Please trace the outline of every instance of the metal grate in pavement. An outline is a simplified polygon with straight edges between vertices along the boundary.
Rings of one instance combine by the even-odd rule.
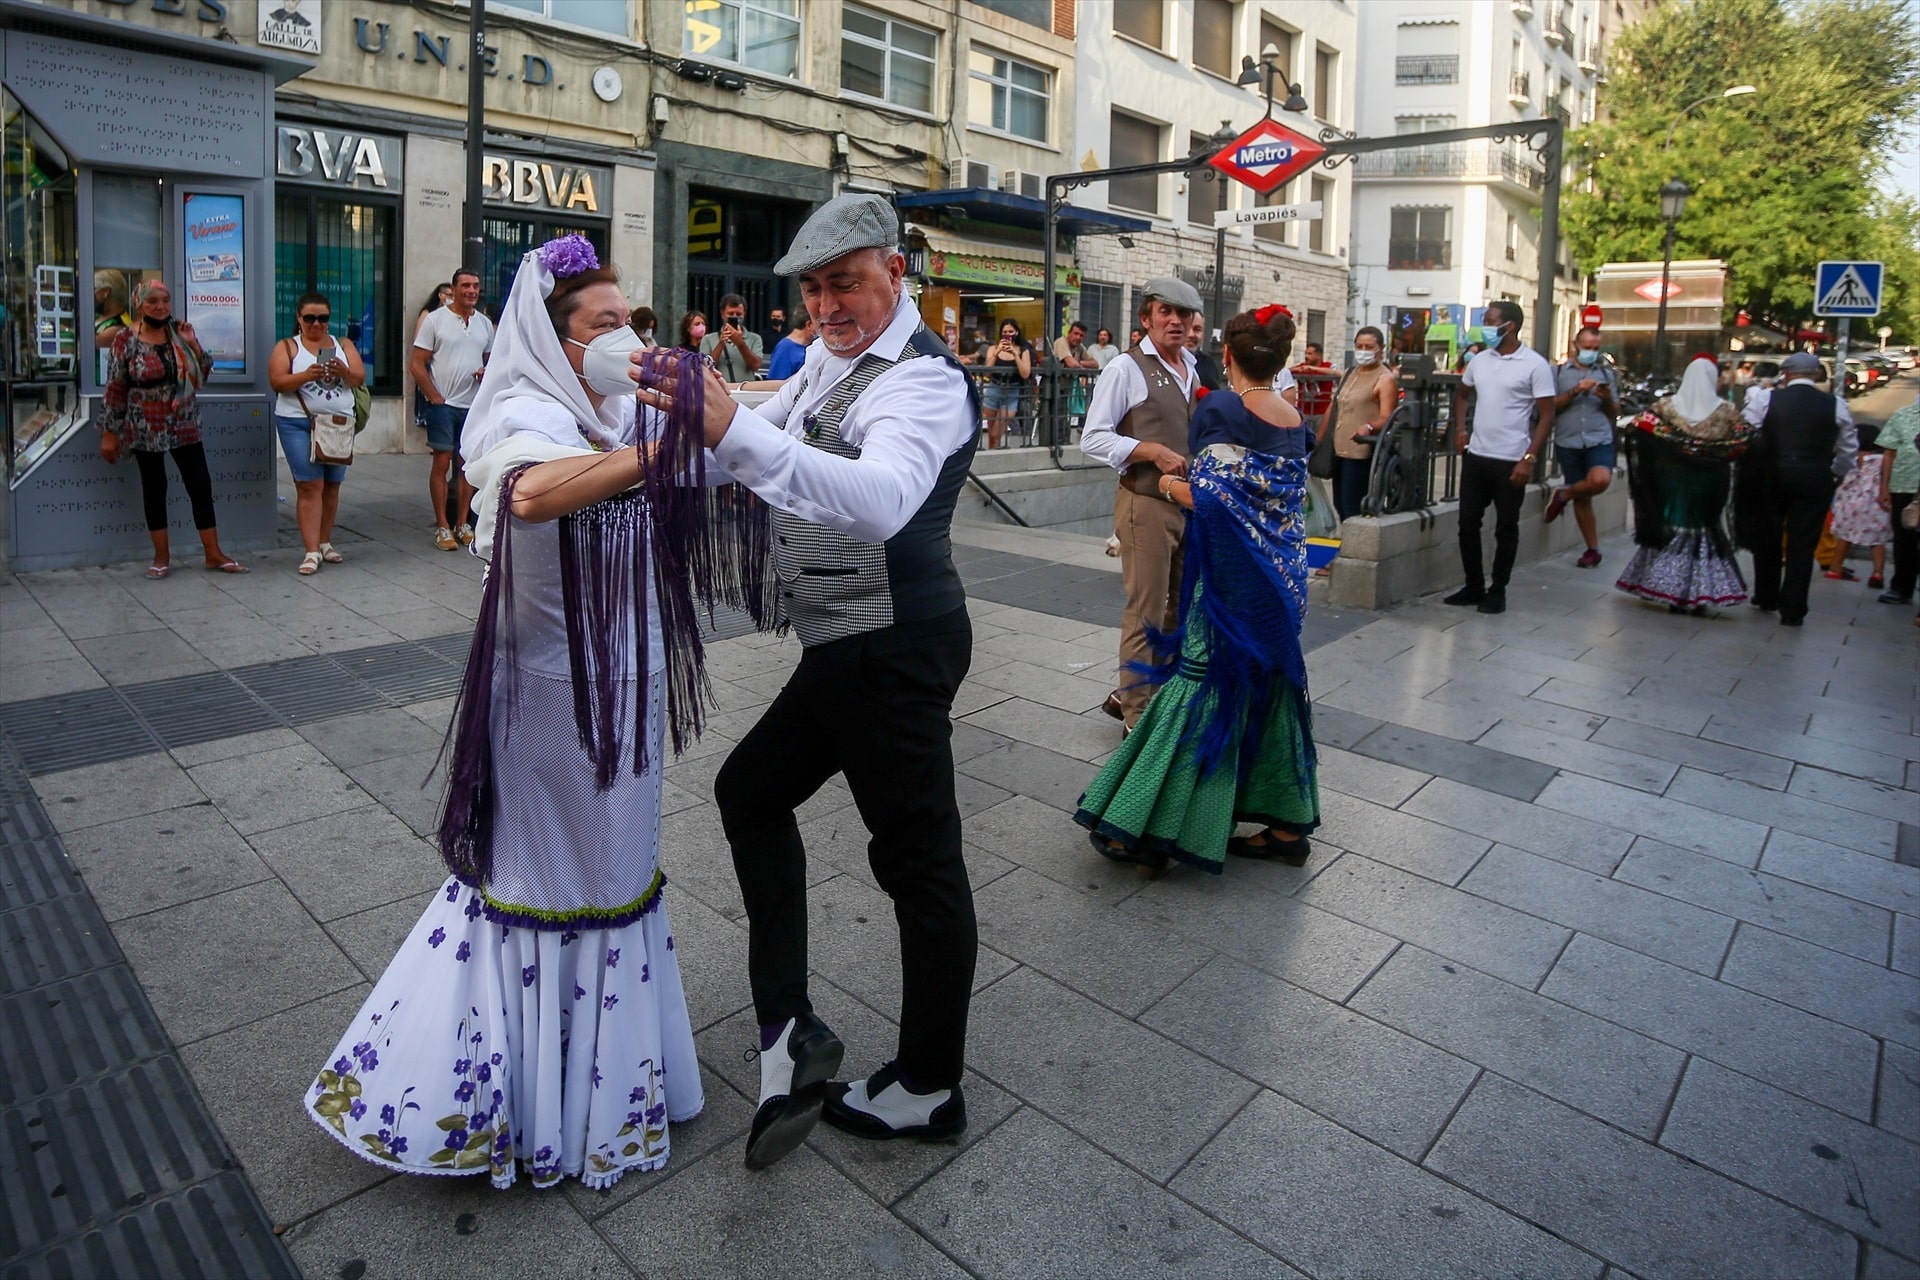
[[[81,882],[56,838],[45,836],[0,843],[0,911],[12,910],[77,892]],[[4,1088],[5,1078],[0,1074],[0,1088]]]
[[[114,689],[97,689],[0,704],[0,731],[11,741],[27,773],[32,776],[151,753],[161,748]]]
[[[123,964],[84,973],[67,980],[0,999],[0,1107],[72,1087],[129,1063],[170,1053],[170,1042],[129,967]]]
[[[165,748],[173,749],[278,727],[280,719],[225,672],[211,672],[123,687],[120,692]]]
[[[384,696],[401,703],[425,701],[452,696],[458,692],[463,673],[460,665],[411,641],[357,650],[337,656],[335,660],[347,673],[379,690]]]
[[[89,896],[76,893],[0,914],[0,997],[62,980],[90,970],[124,962],[109,929]]]
[[[471,643],[471,632],[462,632],[425,639],[419,642],[419,646],[443,658],[456,666],[463,668],[467,660]]]
[[[277,713],[288,724],[297,726],[359,711],[375,709],[389,705],[376,689],[349,677],[341,665],[330,656],[314,655],[234,669],[230,674]]]

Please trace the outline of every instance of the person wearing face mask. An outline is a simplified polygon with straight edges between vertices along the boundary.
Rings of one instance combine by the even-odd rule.
[[[701,540],[743,533],[702,485],[673,483],[702,457],[699,427],[637,409],[631,354],[640,349],[614,267],[600,265],[589,241],[569,235],[524,256],[509,295],[490,370],[463,428],[461,448],[477,486],[474,553],[491,560],[449,742],[448,790],[437,840],[449,873],[309,1088],[305,1106],[317,1124],[356,1155],[404,1173],[488,1175],[503,1190],[524,1173],[540,1188],[574,1176],[592,1190],[667,1162],[673,1127],[703,1110],[703,1090],[664,892],[659,834],[668,723],[677,744],[699,726],[672,690],[698,687],[701,657],[690,619],[708,585],[680,566],[698,563]],[[766,561],[765,531],[733,540],[726,554]]]
[[[748,381],[761,369],[765,358],[765,349],[761,335],[746,328],[744,298],[737,294],[729,294],[722,298],[720,305],[720,328],[718,332],[708,332],[699,344],[699,350],[712,358],[723,379],[729,383],[736,384]]]
[[[651,348],[657,345],[655,335],[658,325],[657,315],[651,307],[642,305],[633,308],[629,315],[629,325],[640,338],[642,348]]]
[[[1455,447],[1462,455],[1459,488],[1459,545],[1465,580],[1463,588],[1443,599],[1447,605],[1476,607],[1481,613],[1498,614],[1506,609],[1505,591],[1517,555],[1519,515],[1527,484],[1533,479],[1537,456],[1554,427],[1555,408],[1554,371],[1546,359],[1520,342],[1519,332],[1525,316],[1519,304],[1502,298],[1487,305],[1480,335],[1488,347],[1469,361],[1454,400]],[[1490,581],[1482,576],[1481,528],[1488,506],[1495,508],[1494,555]],[[1469,433],[1468,396],[1475,404]]]
[[[765,375],[769,381],[782,381],[799,371],[804,363],[807,349],[817,333],[811,316],[802,310],[793,329],[776,344]]]
[[[678,326],[679,339],[678,348],[699,352],[702,347],[708,334],[707,316],[699,311],[689,311],[682,316]]]
[[[1398,384],[1393,371],[1383,360],[1384,336],[1378,328],[1367,326],[1357,330],[1354,341],[1354,366],[1343,376],[1335,394],[1334,451],[1338,464],[1333,483],[1336,510],[1342,521],[1359,513],[1370,486],[1373,450],[1379,434],[1398,406]]]
[[[1543,517],[1546,524],[1556,521],[1570,501],[1586,548],[1575,564],[1581,568],[1592,568],[1602,563],[1592,499],[1610,488],[1615,462],[1614,431],[1619,412],[1614,371],[1601,360],[1601,333],[1590,325],[1577,331],[1571,358],[1555,369],[1554,442],[1565,483],[1550,498]]]

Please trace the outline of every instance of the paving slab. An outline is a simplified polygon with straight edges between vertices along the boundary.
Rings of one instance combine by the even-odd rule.
[[[1880,1047],[1864,1032],[1594,938],[1576,937],[1541,988],[1541,994],[1694,1054],[1719,1063],[1862,1120],[1872,1119]]]
[[[1770,727],[1715,718],[1701,732],[1704,739],[1726,743],[1804,764],[1833,770],[1898,786],[1902,781],[1904,761],[1896,757],[1802,734],[1784,732],[1778,723]]]
[[[701,1078],[705,1105],[699,1116],[669,1124],[670,1159],[664,1168],[646,1172],[629,1172],[610,1188],[592,1191],[577,1179],[564,1179],[559,1188],[575,1211],[590,1219],[601,1217],[655,1186],[689,1168],[713,1152],[729,1149],[740,1152],[754,1113],[754,1103],[712,1071],[702,1069]]]
[[[1776,790],[1784,790],[1790,779],[1793,766],[1789,760],[1684,734],[1674,733],[1624,720],[1610,719],[1595,732],[1590,741]]]
[[[1484,1075],[1426,1161],[1428,1166],[1559,1236],[1641,1276],[1803,1279],[1852,1276],[1857,1249],[1851,1236],[1691,1162],[1647,1144],[1496,1075]]]
[[[1010,696],[971,713],[962,713],[956,704],[955,712],[976,727],[1088,762],[1102,758],[1117,746],[1121,736],[1118,724],[1103,716],[1092,718],[1054,709],[1019,697]]]
[[[1641,1136],[1655,1135],[1685,1059],[1681,1052],[1612,1023],[1409,946],[1403,946],[1348,1003],[1351,1008]]]
[[[1343,1126],[1417,1161],[1432,1142],[1478,1072],[1478,1067],[1332,1002],[1223,956],[1192,976],[1143,1015],[1141,1022]]]
[[[1353,751],[1437,777],[1448,778],[1524,802],[1532,801],[1556,774],[1556,767],[1513,755],[1396,724],[1386,724],[1355,745]]]
[[[1096,893],[1104,901],[1116,901],[1140,892],[1145,884],[1137,868],[1117,864],[1099,855],[1090,845],[1085,831],[1063,812],[1029,796],[1017,795],[972,817],[964,825],[964,841],[1064,885]]]
[[[1897,821],[1755,786],[1683,767],[1666,794],[1668,798],[1723,814],[1868,851],[1878,851],[1891,857],[1897,846]]]
[[[1413,811],[1418,795],[1401,811],[1334,793],[1322,794],[1322,826],[1314,833],[1315,842],[1360,852],[1373,859],[1444,884],[1457,884],[1493,843],[1491,839],[1431,820]]]
[[[1883,1047],[1879,1090],[1874,1119],[1878,1126],[1920,1144],[1920,1050],[1893,1043],[1885,1043]]]
[[[245,836],[372,804],[373,798],[311,745],[301,745],[200,765],[189,772],[195,784],[211,798],[235,829]]]
[[[1540,729],[1524,723],[1502,720],[1478,740],[1478,745],[1553,765],[1570,772],[1657,794],[1665,790],[1679,769],[1677,764],[1588,740],[1586,737]]]
[[[808,954],[811,969],[874,1009],[896,1016],[903,995],[898,926],[891,899],[876,889],[842,873],[807,888]],[[1014,970],[1016,962],[983,944],[978,950],[973,977],[975,991]]]
[[[268,879],[274,874],[213,806],[203,802],[87,827],[65,835],[64,843],[74,865],[81,871],[103,915],[112,922]]]
[[[1488,1202],[1274,1094],[1262,1092],[1173,1180],[1172,1189],[1303,1271],[1323,1280],[1393,1276],[1405,1280],[1532,1277],[1599,1277],[1603,1263]]]
[[[352,915],[333,920],[324,926],[327,935],[363,976],[369,981],[377,981],[428,905],[430,896],[423,894],[411,899],[402,899]]]
[[[32,785],[48,815],[63,835],[101,824],[178,807],[206,803],[207,797],[186,771],[164,753],[152,753],[110,763],[48,774],[32,779]]]
[[[1482,789],[1443,779],[1435,779],[1402,806],[1402,811],[1470,833],[1489,842],[1510,845],[1605,875],[1613,870],[1633,842],[1630,832],[1579,816],[1516,801]]]
[[[255,833],[249,840],[254,850],[318,921],[325,922],[390,902],[403,900],[418,905],[447,878],[447,870],[436,847],[378,805],[369,805]]]
[[[1366,800],[1390,808],[1396,807],[1430,779],[1430,775],[1316,741],[1318,760],[1317,782],[1323,792],[1332,791]]]
[[[1879,963],[1887,956],[1893,916],[1885,909],[1756,870],[1642,839],[1636,844],[1615,874],[1618,879],[1764,928],[1817,943],[1830,949]]]
[[[964,1156],[900,1202],[900,1213],[977,1276],[1023,1280],[1027,1277],[1300,1277],[1299,1273],[1065,1129],[1033,1111],[1021,1111]]]
[[[1756,866],[1767,832],[1765,825],[1594,779],[1562,774],[1539,796],[1539,805],[1749,867]]]
[[[992,745],[957,763],[957,773],[1036,800],[1071,816],[1098,767],[1084,759],[990,733],[966,721],[955,722],[956,733],[963,729],[992,740]]]
[[[1738,929],[1721,976],[1727,982],[1911,1047],[1920,1047],[1920,977],[1910,976],[1800,940],[1743,924]]]
[[[1909,1257],[1920,1256],[1920,1146],[1704,1060],[1691,1062],[1661,1137],[1661,1145]]]
[[[301,727],[299,733],[334,764],[343,769],[397,756],[439,750],[444,731],[427,726],[397,706],[314,722]]]
[[[1920,797],[1902,787],[1898,780],[1890,781],[1868,776],[1843,775],[1827,769],[1804,764],[1796,768],[1787,793],[1857,812],[1874,814],[1893,822],[1911,821],[1920,815]],[[1879,757],[1890,762],[1891,757]]]
[[[1544,977],[1572,935],[1567,929],[1499,903],[1348,853],[1335,860],[1295,895],[1298,900],[1529,989]]]
[[[1759,867],[1764,872],[1909,915],[1920,915],[1920,867],[1908,866],[1874,854],[1864,853],[1777,829],[1770,836]]]

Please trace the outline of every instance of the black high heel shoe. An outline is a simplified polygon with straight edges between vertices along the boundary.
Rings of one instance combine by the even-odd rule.
[[[1312,852],[1308,836],[1299,835],[1290,839],[1277,829],[1270,828],[1251,837],[1231,837],[1227,845],[1227,852],[1231,855],[1258,860],[1278,861],[1293,867],[1304,866]]]

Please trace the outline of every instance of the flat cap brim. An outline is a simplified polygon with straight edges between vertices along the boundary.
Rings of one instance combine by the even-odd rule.
[[[1809,373],[1817,376],[1823,374],[1825,370],[1818,358],[1810,353],[1801,352],[1790,355],[1783,360],[1780,367],[1783,373]]]
[[[898,244],[898,221],[892,205],[882,197],[869,194],[848,194],[836,198],[818,208],[804,223],[786,254],[773,266],[776,274],[790,277],[807,273],[851,252],[867,248],[896,248]]]
[[[1147,281],[1142,290],[1142,301],[1157,298],[1175,307],[1197,312],[1204,310],[1200,294],[1192,285],[1175,277],[1157,277]]]

